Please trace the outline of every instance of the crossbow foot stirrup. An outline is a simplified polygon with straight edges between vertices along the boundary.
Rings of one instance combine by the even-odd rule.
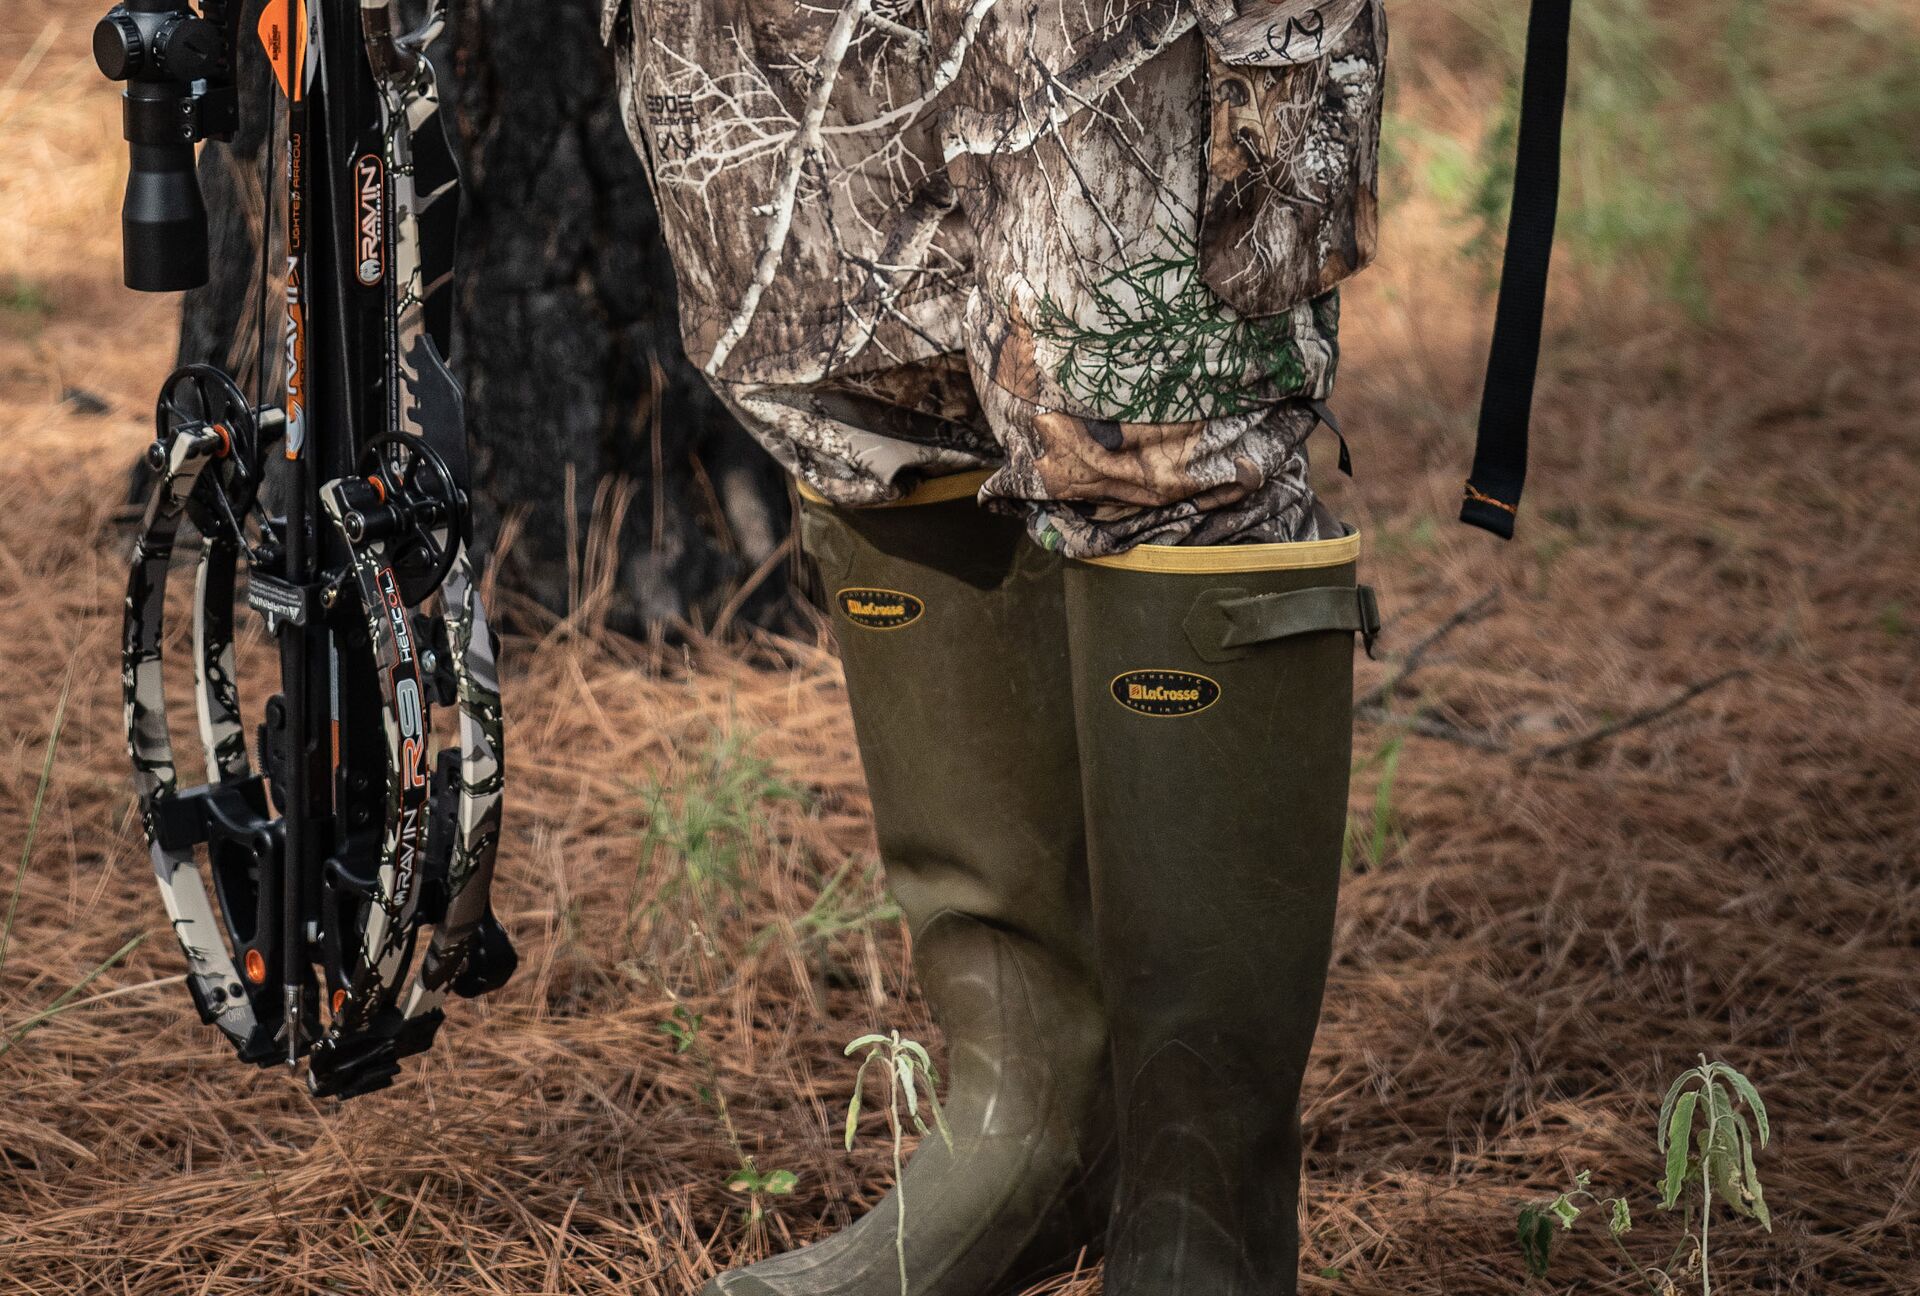
[[[518,961],[490,900],[504,781],[495,642],[479,597],[471,552],[467,441],[462,395],[443,359],[459,179],[439,116],[434,70],[424,51],[442,24],[437,2],[421,31],[396,37],[386,0],[269,0],[250,8],[278,88],[263,153],[267,172],[261,300],[284,303],[271,322],[262,311],[261,366],[249,396],[240,377],[211,365],[186,365],[162,384],[147,461],[155,479],[135,544],[126,604],[123,670],[128,736],[144,830],[195,1008],[252,1064],[305,1061],[310,1092],[344,1098],[386,1087],[438,1034],[447,994],[474,997],[504,986]],[[127,284],[143,291],[180,291],[208,280],[208,218],[195,173],[194,145],[237,131],[241,4],[215,0],[124,0],[95,29],[95,57],[105,75],[125,83],[125,128],[132,164],[123,218]],[[173,744],[165,659],[169,578],[181,540],[199,538],[191,610],[193,697],[206,782],[184,787]],[[241,667],[278,657],[280,688],[250,712],[242,700]],[[272,645],[236,633],[235,609],[244,599]]]

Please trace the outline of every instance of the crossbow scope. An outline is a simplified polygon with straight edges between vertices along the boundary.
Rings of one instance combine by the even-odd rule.
[[[221,28],[227,5],[207,0],[197,15],[187,0],[124,0],[99,21],[92,36],[95,63],[110,80],[127,83],[123,96],[124,133],[130,151],[130,171],[123,209],[124,274],[128,288],[149,292],[185,291],[208,282],[208,216],[196,173],[195,145],[206,139],[230,140],[237,129],[238,113],[231,33]]]

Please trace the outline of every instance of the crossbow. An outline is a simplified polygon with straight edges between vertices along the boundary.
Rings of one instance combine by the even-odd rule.
[[[423,26],[403,32],[390,0],[123,0],[96,27],[93,52],[103,73],[122,83],[131,165],[123,217],[126,284],[144,292],[186,291],[209,279],[209,218],[197,181],[195,144],[237,134],[243,11],[253,17],[270,66],[260,235],[259,361],[249,383],[216,365],[186,364],[162,384],[147,461],[153,481],[134,548],[125,607],[123,673],[127,727],[141,817],[162,897],[188,965],[187,984],[202,1021],[219,1027],[247,1063],[300,1065],[314,1095],[348,1097],[388,1086],[405,1058],[431,1045],[449,992],[472,998],[504,985],[518,961],[489,901],[502,808],[502,727],[495,652],[472,561],[468,450],[462,391],[447,366],[460,183],[426,49],[444,25],[444,0],[431,0]],[[190,614],[192,687],[206,782],[184,787],[172,740],[165,664],[169,572],[188,532],[200,538]],[[254,712],[242,708],[241,661],[235,612],[244,602],[276,645],[281,687]]]

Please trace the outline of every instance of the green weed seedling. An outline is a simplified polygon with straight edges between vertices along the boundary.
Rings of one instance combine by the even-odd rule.
[[[768,1209],[767,1197],[790,1195],[798,1184],[798,1175],[787,1169],[761,1171],[746,1152],[728,1108],[716,1066],[700,1033],[705,1017],[677,1004],[669,1018],[660,1022],[657,1027],[672,1040],[676,1055],[692,1057],[702,1074],[702,1082],[696,1093],[715,1115],[739,1164],[724,1181],[728,1191],[748,1196],[745,1218],[749,1225],[760,1223]]]
[[[1717,1204],[1771,1232],[1771,1218],[1755,1163],[1755,1153],[1769,1143],[1770,1129],[1766,1108],[1753,1084],[1732,1066],[1702,1057],[1699,1065],[1680,1076],[1667,1091],[1657,1123],[1656,1144],[1664,1159],[1659,1210],[1678,1212],[1685,1223],[1678,1244],[1664,1266],[1644,1266],[1624,1241],[1635,1226],[1626,1197],[1601,1197],[1591,1188],[1591,1171],[1577,1173],[1571,1188],[1552,1199],[1525,1204],[1518,1213],[1518,1242],[1529,1271],[1538,1278],[1547,1276],[1556,1233],[1569,1231],[1587,1209],[1605,1212],[1610,1240],[1651,1296],[1677,1296],[1681,1283],[1698,1280],[1701,1296],[1712,1296],[1711,1228]]]
[[[739,902],[748,887],[746,864],[767,820],[768,806],[784,801],[805,804],[805,791],[777,776],[772,762],[750,751],[751,734],[715,730],[684,774],[650,781],[637,788],[646,825],[639,848],[639,864],[629,896],[626,936],[658,919],[663,909],[673,910],[709,942],[718,928],[721,907]],[[642,909],[638,901],[640,883],[656,865],[670,871],[651,904]]]
[[[887,1081],[887,1105],[898,1212],[895,1242],[902,1296],[910,1296],[905,1254],[908,1204],[902,1179],[903,1159],[901,1111],[903,1107],[914,1128],[923,1135],[929,1131],[920,1114],[920,1102],[923,1096],[938,1131],[950,1152],[954,1144],[937,1097],[938,1073],[925,1047],[894,1029],[887,1034],[869,1033],[850,1042],[844,1052],[849,1057],[864,1051],[849,1104],[845,1130],[845,1147],[851,1152],[863,1099],[864,1081],[870,1068],[879,1062]]]
[[[811,905],[789,923],[778,921],[765,925],[745,948],[752,956],[785,939],[800,956],[824,975],[833,969],[835,946],[866,933],[879,924],[900,921],[899,905],[880,886],[880,863],[872,858],[856,873],[857,860],[848,859],[825,879]]]

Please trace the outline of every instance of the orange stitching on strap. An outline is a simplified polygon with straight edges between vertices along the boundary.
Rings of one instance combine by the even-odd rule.
[[[1510,514],[1517,515],[1517,507],[1513,505],[1488,495],[1480,491],[1470,481],[1465,484],[1465,497],[1470,500],[1490,505]]]

